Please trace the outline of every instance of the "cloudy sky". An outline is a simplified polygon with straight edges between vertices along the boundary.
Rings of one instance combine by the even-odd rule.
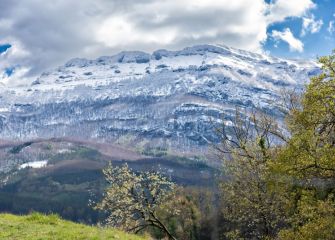
[[[54,0],[50,1],[42,0],[0,0],[0,82],[7,84],[34,78],[42,72],[61,65],[68,60],[75,57],[95,58],[102,55],[111,55],[123,50],[134,50],[151,51],[162,48],[173,49],[180,49],[186,46],[208,43],[224,44],[232,47],[284,57],[295,58],[314,58],[319,55],[329,54],[335,46],[335,0]]]

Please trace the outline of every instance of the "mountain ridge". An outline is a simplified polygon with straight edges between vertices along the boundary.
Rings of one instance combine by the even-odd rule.
[[[172,151],[185,152],[206,152],[209,144],[218,141],[213,129],[215,124],[221,124],[223,120],[228,125],[232,124],[235,107],[249,108],[256,107],[280,120],[284,117],[278,103],[282,89],[290,88],[302,89],[309,77],[317,74],[320,70],[315,62],[302,60],[288,60],[217,45],[198,45],[178,51],[158,50],[150,54],[138,51],[122,52],[113,56],[103,56],[93,60],[75,58],[54,70],[44,73],[32,83],[18,87],[4,87],[0,92],[0,138],[8,140],[24,140],[37,138],[70,137],[117,143],[140,148],[163,147]]]

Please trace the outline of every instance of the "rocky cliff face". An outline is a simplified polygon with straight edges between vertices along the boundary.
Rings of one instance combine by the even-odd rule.
[[[39,138],[68,137],[101,141],[117,142],[139,148],[153,147],[183,151],[205,150],[209,142],[217,141],[213,129],[213,124],[224,122],[230,125],[235,107],[259,107],[268,113],[280,119],[282,115],[278,109],[278,99],[283,88],[301,88],[311,75],[315,75],[319,70],[314,62],[281,59],[234,49],[225,46],[201,45],[178,51],[159,50],[151,54],[140,52],[122,52],[112,57],[101,57],[95,60],[79,59],[72,59],[64,65],[52,71],[44,73],[31,84],[13,88],[4,86],[0,91],[0,138],[10,140],[23,140]]]

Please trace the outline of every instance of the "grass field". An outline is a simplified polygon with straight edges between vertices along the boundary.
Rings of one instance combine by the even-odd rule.
[[[116,239],[125,240],[143,240],[149,238],[127,234],[118,230],[101,228],[83,225],[60,219],[57,215],[43,215],[38,213],[34,213],[30,215],[20,216],[9,214],[0,214],[0,239],[13,240],[53,240],[92,240]]]

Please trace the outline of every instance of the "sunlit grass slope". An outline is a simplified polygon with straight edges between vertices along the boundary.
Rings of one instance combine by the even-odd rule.
[[[106,239],[135,240],[143,240],[147,238],[128,234],[118,230],[101,228],[83,225],[60,219],[57,215],[45,215],[34,213],[33,214],[24,216],[18,216],[10,214],[0,214],[0,239],[17,240],[45,240],[49,239],[56,240],[74,240],[89,239],[102,240]]]

